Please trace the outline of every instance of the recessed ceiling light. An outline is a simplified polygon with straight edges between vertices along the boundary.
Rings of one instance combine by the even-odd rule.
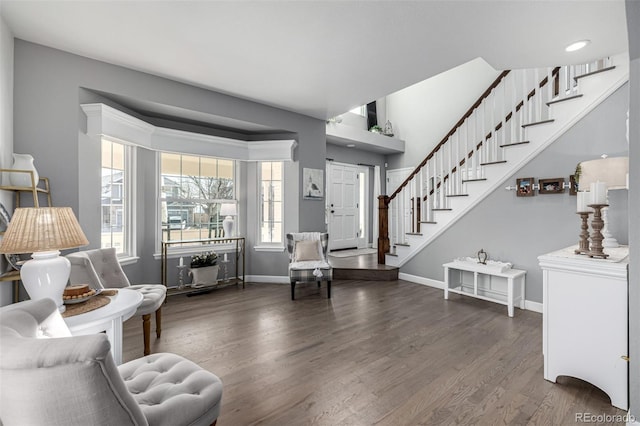
[[[565,49],[566,52],[571,52],[576,51],[583,48],[589,44],[591,40],[582,40],[575,42],[567,46]]]
[[[347,144],[346,146],[350,148],[356,147],[355,146],[355,144]]]

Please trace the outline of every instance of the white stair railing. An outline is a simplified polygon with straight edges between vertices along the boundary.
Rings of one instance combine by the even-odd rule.
[[[406,233],[421,233],[421,223],[435,221],[437,211],[450,209],[449,196],[465,195],[469,189],[466,182],[485,179],[485,166],[505,161],[504,147],[516,144],[527,143],[527,127],[551,121],[549,104],[580,96],[578,81],[581,76],[605,70],[611,67],[611,59],[607,58],[587,64],[511,71],[504,71],[467,112],[447,135],[418,166],[391,196],[387,198],[388,232],[387,236],[392,253],[396,244],[407,244]]]

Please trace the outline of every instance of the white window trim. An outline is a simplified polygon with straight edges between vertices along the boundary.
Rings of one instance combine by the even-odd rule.
[[[284,140],[269,140],[245,141],[166,128],[157,127],[102,103],[93,104],[82,104],[81,107],[87,117],[87,135],[94,137],[107,136],[119,141],[137,145],[155,151],[171,152],[195,155],[210,156],[213,148],[216,153],[216,157],[244,161],[294,161],[294,150],[297,145],[296,141],[292,139]],[[180,147],[180,151],[176,151],[176,147]]]
[[[124,174],[125,186],[124,190],[126,199],[124,213],[127,226],[125,227],[126,231],[123,237],[125,248],[124,253],[119,253],[118,256],[120,263],[125,264],[135,263],[139,258],[137,255],[137,242],[136,213],[137,187],[136,180],[137,172],[136,168],[137,162],[137,154],[135,146],[107,136],[102,136],[100,144],[103,139],[113,143],[124,145]]]
[[[253,247],[254,251],[263,252],[281,252],[285,250],[285,235],[284,228],[286,212],[284,194],[284,183],[286,180],[285,172],[286,168],[282,163],[282,178],[281,182],[283,186],[282,190],[283,190],[281,203],[282,229],[281,242],[277,243],[265,242],[261,242],[261,219],[259,214],[255,215],[257,219],[256,224],[256,240],[258,243]],[[260,211],[261,207],[261,201],[260,196],[262,185],[262,177],[261,164],[260,161],[257,165],[256,175],[257,177],[256,187],[259,189],[256,192],[256,197],[255,201],[257,210]],[[277,161],[268,161],[271,162],[279,162]]]
[[[177,258],[185,256],[190,256],[207,251],[215,251],[216,253],[235,252],[235,242],[229,243],[205,244],[198,246],[193,246],[181,247],[177,245],[168,247],[167,252],[167,258]],[[168,151],[156,151],[156,165],[155,170],[156,188],[155,193],[157,194],[156,209],[156,222],[155,226],[156,232],[155,243],[155,247],[153,255],[154,259],[158,260],[162,258],[162,229],[161,225],[162,221],[160,204],[161,200],[161,154]],[[237,162],[234,165],[234,199],[225,201],[234,201],[238,206],[238,190],[240,175],[240,168]],[[235,220],[234,231],[237,236],[241,236],[238,217],[240,216],[240,210],[238,207],[238,215]],[[200,157],[219,158],[205,155]],[[187,153],[179,153],[185,155],[198,155]]]

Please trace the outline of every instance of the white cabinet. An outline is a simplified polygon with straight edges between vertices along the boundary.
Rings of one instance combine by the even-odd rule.
[[[484,300],[507,305],[509,317],[513,317],[515,303],[524,310],[525,292],[525,279],[526,271],[517,269],[502,270],[478,263],[453,261],[443,265],[445,282],[444,289],[444,298],[448,299],[449,292],[473,297]]]
[[[611,256],[606,259],[593,259],[583,255],[574,255],[576,245],[562,250],[540,256],[539,263],[543,271],[543,336],[544,378],[555,383],[558,376],[570,376],[584,380],[596,386],[608,394],[613,405],[624,410],[628,410],[628,337],[627,332],[628,247],[604,249]]]

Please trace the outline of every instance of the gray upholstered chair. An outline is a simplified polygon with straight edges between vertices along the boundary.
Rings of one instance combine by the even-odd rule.
[[[93,289],[108,288],[128,288],[142,292],[143,301],[136,311],[135,316],[142,316],[143,322],[144,355],[150,355],[151,313],[155,312],[157,338],[161,337],[161,308],[166,296],[166,287],[161,284],[151,284],[131,285],[118,260],[115,248],[102,248],[71,253],[66,256],[70,261],[71,265],[70,283],[73,285],[78,284],[87,284]]]
[[[328,240],[328,234],[316,232],[306,232],[302,233],[290,233],[286,235],[287,239],[287,248],[289,255],[290,261],[288,269],[291,286],[291,299],[295,301],[295,287],[297,282],[317,282],[319,289],[321,286],[321,281],[327,281],[327,296],[331,299],[332,268],[328,262],[327,258]]]
[[[50,425],[78,426],[95,425],[164,425],[168,426],[189,425],[215,425],[220,412],[223,386],[219,378],[188,360],[175,354],[160,353],[134,360],[117,367],[110,353],[110,344],[105,333],[72,337],[53,300],[42,299],[35,301],[27,301],[0,308],[0,422],[3,426]]]

